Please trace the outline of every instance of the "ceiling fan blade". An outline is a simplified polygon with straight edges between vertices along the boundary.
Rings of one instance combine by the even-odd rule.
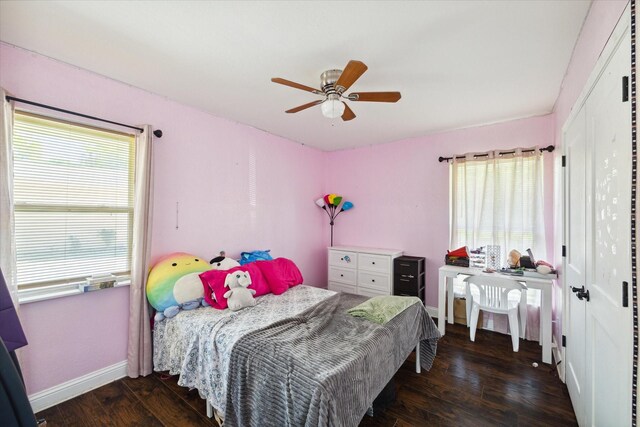
[[[355,118],[356,116],[352,110],[350,108],[345,102],[342,103],[345,105],[345,109],[342,116],[341,117],[343,121],[349,121]]]
[[[321,90],[316,89],[297,83],[285,79],[279,78],[272,78],[271,80],[272,82],[281,84],[287,86],[303,90],[313,93],[318,94],[322,94]]]
[[[342,93],[348,89],[368,68],[365,64],[360,61],[355,60],[351,60],[347,65],[336,82],[335,84],[336,90],[340,93]]]
[[[401,97],[400,92],[356,92],[348,95],[348,99],[352,101],[382,102],[389,102],[394,103],[398,101]]]
[[[296,113],[298,112],[322,103],[325,100],[317,100],[291,109],[286,111],[286,113]]]

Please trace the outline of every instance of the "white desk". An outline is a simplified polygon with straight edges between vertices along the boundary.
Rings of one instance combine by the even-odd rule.
[[[552,301],[552,283],[555,277],[547,279],[522,276],[510,276],[497,273],[485,273],[480,269],[445,265],[439,268],[438,299],[438,328],[441,334],[445,335],[445,304],[448,303],[449,323],[453,324],[453,303],[454,299],[453,290],[453,279],[460,274],[469,275],[497,276],[505,278],[510,278],[516,281],[525,283],[528,288],[537,289],[541,290],[540,338],[540,342],[542,346],[542,362],[551,364],[552,332],[551,328],[552,322],[552,315],[551,311]],[[448,294],[448,300],[444,300]]]

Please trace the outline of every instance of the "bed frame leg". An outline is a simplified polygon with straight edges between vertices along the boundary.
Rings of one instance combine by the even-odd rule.
[[[421,373],[420,358],[420,343],[419,341],[416,347],[416,373],[420,374]]]
[[[209,401],[205,399],[206,401],[206,409],[207,417],[209,418],[213,418],[213,410],[212,406]]]

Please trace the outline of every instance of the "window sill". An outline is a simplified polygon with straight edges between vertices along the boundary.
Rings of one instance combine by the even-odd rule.
[[[71,296],[75,295],[79,295],[87,293],[80,290],[77,285],[64,285],[45,289],[28,290],[18,291],[18,300],[20,305]],[[89,292],[91,292],[122,287],[130,285],[130,280],[126,280],[118,283],[111,288],[99,289]]]

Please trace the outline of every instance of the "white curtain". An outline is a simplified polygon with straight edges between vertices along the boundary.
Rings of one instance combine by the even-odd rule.
[[[15,309],[19,309],[17,294],[17,287],[15,271],[16,259],[14,237],[13,180],[13,152],[12,145],[14,108],[12,104],[6,100],[7,93],[0,87],[0,94],[3,107],[0,117],[0,266],[13,301]]]
[[[501,260],[504,264],[508,253],[512,248],[522,252],[530,247],[536,259],[546,259],[545,228],[544,222],[543,157],[537,150],[531,153],[523,153],[521,149],[515,149],[515,154],[501,155],[497,152],[490,152],[488,156],[474,158],[474,154],[467,154],[464,159],[454,159],[451,168],[451,248],[466,246],[473,248],[490,245],[499,245],[501,249]]]
[[[135,167],[133,236],[130,299],[129,333],[128,340],[128,375],[133,378],[140,376],[146,376],[152,372],[152,348],[150,324],[150,311],[146,296],[146,282],[149,268],[151,241],[153,191],[153,136],[151,127],[145,124],[144,131],[136,138]]]
[[[545,225],[544,216],[544,176],[543,157],[535,146],[533,152],[523,152],[524,149],[514,149],[514,154],[500,155],[500,151],[489,152],[487,156],[480,157],[473,153],[466,154],[463,159],[454,159],[451,165],[451,232],[450,247],[454,249],[466,245],[471,249],[489,245],[499,245],[501,250],[500,263],[505,266],[509,250],[516,249],[526,256],[526,249],[531,249],[536,260],[546,259]],[[527,296],[528,304],[527,339],[537,339],[539,335],[539,306],[540,296],[538,291],[529,290]],[[483,327],[506,333],[507,323],[505,316],[484,316]],[[454,292],[464,294],[464,286],[459,281]]]

